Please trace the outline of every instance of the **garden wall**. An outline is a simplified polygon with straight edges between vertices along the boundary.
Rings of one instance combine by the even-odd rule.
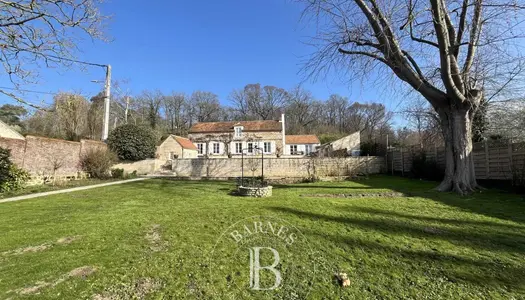
[[[31,173],[33,179],[38,179],[38,177],[47,177],[52,175],[56,167],[56,175],[63,177],[75,177],[81,171],[79,166],[81,157],[89,150],[99,148],[107,148],[106,144],[98,141],[86,140],[82,140],[79,142],[74,142],[57,139],[33,136],[26,136],[25,140],[4,138],[0,138],[0,147],[11,149],[11,159],[15,164]]]
[[[348,157],[346,158],[268,158],[264,159],[264,176],[267,178],[306,178],[314,175],[320,177],[343,176],[349,176],[357,174],[373,174],[380,173],[385,165],[384,157]],[[173,160],[172,165],[172,169],[173,175],[181,177],[204,177],[211,178],[240,177],[242,168],[244,171],[244,176],[260,176],[262,162],[261,158],[245,158],[244,162],[239,158],[222,158],[206,159],[181,159]]]
[[[123,169],[126,174],[135,172],[139,175],[152,174],[161,169],[162,165],[166,163],[166,160],[154,159],[145,159],[145,160],[134,162],[123,162],[117,164],[111,167],[117,169]]]

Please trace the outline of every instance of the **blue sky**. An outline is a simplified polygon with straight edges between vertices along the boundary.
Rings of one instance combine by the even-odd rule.
[[[77,57],[82,60],[103,64],[112,64],[114,80],[130,80],[126,87],[135,95],[146,89],[159,89],[167,94],[173,91],[189,93],[195,90],[211,91],[219,95],[221,102],[227,104],[230,92],[251,83],[291,88],[306,79],[299,74],[302,60],[314,50],[305,44],[315,33],[315,26],[299,22],[302,6],[290,0],[272,0],[170,1],[110,0],[102,7],[103,13],[114,15],[106,33],[112,40],[109,44],[87,39],[80,44],[82,51]],[[42,70],[39,84],[23,87],[28,89],[51,92],[66,91],[76,91],[88,96],[96,93],[103,87],[90,80],[104,80],[104,69],[91,67],[84,71],[77,68],[69,70]],[[399,102],[380,89],[375,88],[372,83],[363,85],[359,82],[350,84],[334,75],[314,83],[307,81],[302,84],[318,99],[326,99],[331,94],[335,93],[349,97],[352,101],[367,102],[381,102],[394,110]],[[35,104],[42,101],[49,103],[52,96],[27,93],[27,99]],[[11,86],[3,75],[0,79],[0,86]],[[5,97],[0,99],[4,103],[13,101]]]

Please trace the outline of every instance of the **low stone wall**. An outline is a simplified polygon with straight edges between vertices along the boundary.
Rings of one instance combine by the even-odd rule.
[[[165,160],[153,159],[147,159],[142,161],[132,162],[125,162],[114,165],[111,169],[119,168],[124,170],[124,173],[128,174],[135,171],[139,175],[152,174],[159,170],[163,164],[167,163]]]
[[[272,192],[273,188],[272,186],[260,187],[247,187],[239,186],[238,189],[238,195],[242,196],[253,197],[261,198],[262,197],[268,197],[272,196]]]
[[[350,176],[360,174],[376,174],[381,172],[384,166],[384,157],[349,157],[345,158],[264,158],[264,176],[267,178],[302,178],[321,177]],[[179,177],[196,177],[217,178],[240,177],[243,169],[245,177],[260,176],[263,162],[260,158],[248,158],[243,161],[239,158],[216,158],[214,159],[181,159],[173,160],[172,165],[172,174]]]

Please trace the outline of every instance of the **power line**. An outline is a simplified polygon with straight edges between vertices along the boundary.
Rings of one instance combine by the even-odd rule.
[[[13,90],[13,91],[26,92],[41,94],[54,95],[58,94],[56,93],[49,92],[37,91],[24,89],[20,89],[8,87],[4,87],[0,86],[0,89]]]
[[[62,57],[50,54],[45,54],[35,51],[28,50],[24,50],[24,51],[35,54],[36,55],[40,55],[44,57],[44,59],[47,57],[71,62],[76,63],[87,65],[96,66],[106,68],[109,66],[107,65],[83,61]]]
[[[46,56],[57,59],[81,64],[95,66],[106,68],[107,68],[107,65],[94,63],[83,61],[66,58],[53,55],[48,54],[44,55]]]

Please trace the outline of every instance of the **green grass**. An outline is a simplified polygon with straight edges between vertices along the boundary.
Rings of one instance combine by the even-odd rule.
[[[221,234],[232,224],[242,219],[257,215],[273,216],[292,224],[304,234],[314,255],[300,251],[295,259],[302,264],[316,263],[315,280],[307,282],[311,285],[310,299],[525,299],[525,200],[519,196],[494,190],[489,190],[467,197],[430,191],[435,184],[394,177],[380,176],[356,182],[313,183],[276,186],[272,197],[264,199],[242,198],[228,194],[235,186],[230,182],[210,182],[150,180],[10,203],[0,204],[0,298],[26,299],[92,299],[95,294],[111,293],[125,298],[142,296],[137,283],[141,278],[152,278],[159,286],[146,296],[152,299],[225,299],[220,294],[229,291],[226,278],[210,278],[209,254]],[[39,294],[19,295],[16,291],[40,281],[53,282],[80,266],[94,266],[98,271],[85,278],[69,278],[52,286],[42,288]],[[396,191],[408,193],[413,197],[385,198],[313,198],[300,196],[313,193],[328,194],[379,192]],[[146,237],[154,224],[160,224],[161,241],[156,252]],[[43,251],[14,255],[1,253],[46,243],[53,246]],[[344,290],[333,281],[335,271],[346,271],[352,284]],[[81,236],[78,240],[62,245],[56,243],[57,239],[68,236]],[[272,299],[272,292],[250,294],[257,299]],[[238,268],[248,268],[243,263]],[[305,269],[305,276],[312,275]]]

